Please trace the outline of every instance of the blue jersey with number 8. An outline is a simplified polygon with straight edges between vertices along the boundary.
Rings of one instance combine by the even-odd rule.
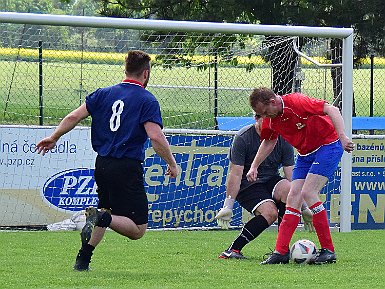
[[[92,118],[91,131],[91,140],[93,149],[98,155],[119,158],[129,158],[144,161],[144,144],[148,137],[144,127],[144,122],[151,122],[156,123],[163,129],[160,107],[158,102],[154,95],[145,89],[136,81],[125,80],[124,82],[113,86],[98,89],[86,97],[86,107]]]

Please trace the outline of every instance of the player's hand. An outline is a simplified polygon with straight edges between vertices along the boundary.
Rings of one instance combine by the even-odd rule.
[[[217,214],[215,217],[215,218],[217,221],[218,226],[219,226],[223,229],[228,229],[230,226],[230,222],[233,215],[232,209],[228,207],[223,207]]]
[[[351,153],[354,149],[354,144],[346,135],[342,135],[341,137],[340,135],[340,140],[343,148],[346,152]]]
[[[224,203],[222,209],[216,214],[215,218],[217,221],[218,226],[219,226],[223,229],[228,229],[230,226],[230,222],[233,215],[233,208],[235,200],[235,199],[230,196],[232,195],[228,195],[224,201]]]
[[[43,139],[36,144],[36,150],[38,153],[39,154],[45,155],[45,153],[55,147],[56,143],[56,139],[55,141],[52,137],[48,137]]]
[[[246,175],[248,181],[251,182],[255,182],[257,180],[257,176],[258,172],[257,168],[255,168],[251,167]]]
[[[167,165],[167,169],[165,174],[171,177],[172,178],[176,178],[179,173],[179,170],[177,165],[176,164],[174,165]]]
[[[314,225],[313,227],[312,221],[313,215],[310,209],[308,208],[307,208],[302,211],[302,217],[305,230],[309,231],[310,232],[315,232]]]

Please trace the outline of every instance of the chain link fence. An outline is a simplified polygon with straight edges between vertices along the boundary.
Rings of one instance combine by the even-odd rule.
[[[0,124],[57,124],[61,118],[84,101],[86,95],[97,88],[118,83],[124,78],[123,67],[125,53],[131,49],[141,49],[151,54],[153,59],[152,75],[148,89],[158,97],[161,103],[166,126],[170,128],[189,128],[216,129],[215,116],[246,116],[251,114],[247,101],[249,94],[254,87],[261,86],[274,87],[277,93],[286,93],[296,89],[315,97],[334,101],[331,69],[319,69],[308,63],[299,59],[291,47],[292,38],[267,38],[262,36],[193,34],[100,28],[64,27],[13,24],[1,23],[0,28],[0,91],[2,98],[0,120]],[[385,78],[385,59],[373,57],[371,66],[370,59],[359,67],[354,69],[354,113],[358,116],[385,116],[384,88],[382,84]],[[328,62],[333,53],[327,46],[328,40],[312,45],[313,39],[303,39],[301,48],[322,62]]]
[[[361,93],[360,97],[355,98],[356,106],[356,116],[385,116],[385,89],[384,85],[385,77],[385,59],[374,55],[372,55],[361,65],[354,69],[353,76],[354,81],[353,85],[355,93]]]

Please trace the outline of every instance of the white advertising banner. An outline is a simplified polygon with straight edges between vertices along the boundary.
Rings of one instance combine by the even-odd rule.
[[[86,205],[97,205],[96,191],[82,192],[82,187],[89,187],[89,183],[93,181],[88,168],[93,168],[95,155],[90,145],[90,129],[78,127],[61,138],[54,149],[43,156],[36,153],[36,143],[43,138],[50,135],[53,131],[53,127],[23,126],[1,126],[0,131],[0,201],[3,212],[0,216],[0,225],[36,225],[47,224],[65,219],[74,213],[69,210],[64,210],[52,202],[55,197],[59,195],[58,204],[82,203]],[[81,193],[68,199],[67,189],[76,185]],[[71,175],[65,176],[70,170],[80,170],[84,169],[86,173],[75,176]],[[55,184],[55,180],[63,180],[61,184]],[[64,179],[59,177],[64,175]]]
[[[90,127],[77,127],[60,139],[55,148],[43,156],[36,153],[36,143],[53,132],[54,127],[26,126],[8,126],[0,126],[0,201],[1,207],[0,226],[42,226],[62,221],[89,206],[97,206],[98,201],[95,183],[93,177],[96,153],[91,148]],[[204,227],[216,227],[215,213],[222,207],[228,172],[228,153],[232,140],[232,136],[206,135],[174,135],[167,136],[181,173],[175,180],[165,176],[166,165],[154,152],[147,141],[146,146],[146,157],[144,163],[144,181],[149,203],[149,228]],[[385,148],[384,141],[379,139],[356,139],[356,149],[352,155],[353,164],[352,177],[352,229],[385,229]],[[339,186],[341,173],[340,168],[321,193],[321,197],[325,202],[331,225],[339,223]],[[242,225],[242,212],[236,201],[232,223],[233,227]]]

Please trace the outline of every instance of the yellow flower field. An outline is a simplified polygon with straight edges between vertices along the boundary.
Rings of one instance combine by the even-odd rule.
[[[103,52],[74,51],[64,50],[53,50],[43,49],[43,58],[49,60],[64,61],[69,61],[73,62],[80,61],[98,63],[120,64],[126,53],[115,53],[111,52],[107,53]],[[14,48],[0,48],[0,57],[3,58],[11,57],[13,58],[18,56],[24,59],[38,59],[38,49],[20,48],[22,49]],[[245,56],[238,56],[237,61],[238,65],[242,65],[253,64],[257,66],[266,64],[266,63],[262,56],[253,56],[249,57]],[[213,56],[195,55],[197,56],[178,56],[178,58],[195,63],[204,63],[208,64],[213,62]],[[381,57],[376,57],[374,62],[376,66],[385,66],[385,58]],[[330,63],[330,60],[319,57],[313,59],[320,63]],[[370,65],[370,58],[366,58],[360,62],[364,65]],[[156,55],[150,55],[155,63],[160,64],[160,62]],[[307,60],[302,58],[302,65],[308,65],[312,64]],[[220,56],[218,60],[222,60]]]

